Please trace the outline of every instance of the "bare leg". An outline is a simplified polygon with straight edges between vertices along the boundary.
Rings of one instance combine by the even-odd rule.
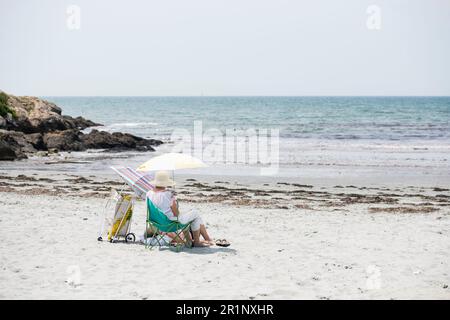
[[[200,239],[200,230],[196,230],[198,231],[193,231],[194,244],[193,242],[194,247],[205,247],[210,245],[203,243]]]
[[[201,236],[206,240],[204,241],[211,242],[212,242],[212,240],[207,232],[206,228],[204,224],[201,224],[200,227],[200,232]]]

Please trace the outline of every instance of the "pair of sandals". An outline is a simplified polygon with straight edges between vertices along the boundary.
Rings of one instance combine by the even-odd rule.
[[[230,243],[225,239],[217,239],[215,242],[216,245],[222,247],[226,247],[230,246]]]

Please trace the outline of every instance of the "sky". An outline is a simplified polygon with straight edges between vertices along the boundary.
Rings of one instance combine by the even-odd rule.
[[[0,90],[17,95],[52,96],[221,96],[385,95],[450,95],[450,1],[446,0],[309,0],[94,0],[0,0]]]

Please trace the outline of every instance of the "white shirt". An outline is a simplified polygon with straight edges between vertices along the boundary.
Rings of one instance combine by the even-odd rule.
[[[174,220],[176,218],[172,211],[171,206],[175,203],[176,199],[172,192],[168,191],[162,191],[156,192],[152,190],[151,190],[147,193],[147,197],[151,200],[153,204],[161,210],[170,220]]]

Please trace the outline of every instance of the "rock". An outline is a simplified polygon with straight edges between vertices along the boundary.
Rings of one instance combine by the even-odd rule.
[[[104,149],[117,148],[121,145],[116,138],[111,134],[107,132],[103,131],[99,131],[94,129],[90,133],[82,135],[81,138],[85,147],[89,149]]]
[[[115,151],[119,150],[123,150],[136,149],[142,151],[154,151],[152,146],[161,144],[162,142],[158,140],[141,138],[130,134],[117,132],[113,133],[109,133],[105,131],[99,131],[95,129],[90,132],[91,133],[81,135],[81,139],[85,148],[88,149],[111,149]]]
[[[68,130],[52,132],[45,133],[43,137],[43,142],[47,150],[56,149],[62,151],[81,151],[85,150],[82,142],[79,136],[79,131],[75,130]]]
[[[96,123],[92,121],[79,116],[80,117],[73,118],[69,116],[63,116],[67,121],[71,123],[74,127],[75,128],[82,130],[88,128],[88,127],[101,126],[101,124]]]
[[[35,155],[39,157],[47,157],[49,154],[49,152],[47,151],[38,151]]]
[[[15,113],[15,117],[6,118],[6,129],[11,130],[20,131],[26,133],[42,133],[54,131],[60,131],[74,129],[84,129],[91,126],[101,126],[98,124],[80,117],[74,118],[70,116],[61,114],[62,112],[60,108],[53,103],[34,97],[18,97],[10,95],[9,94],[8,105]]]
[[[14,146],[16,145],[20,147],[21,151],[24,153],[32,153],[37,151],[32,144],[28,141],[27,137],[28,136],[21,132],[12,131],[0,130],[0,140],[2,140]]]
[[[12,146],[8,143],[6,141],[0,140],[0,160],[14,160],[19,158],[18,154],[16,154],[16,152],[13,146]]]
[[[1,115],[0,118],[0,129],[6,129],[7,123],[6,119],[4,119]]]
[[[158,146],[164,143],[160,140],[154,139],[147,139],[136,137],[134,137],[140,139],[137,143],[138,147],[143,146],[143,147],[148,146]]]
[[[43,140],[43,135],[40,133],[32,133],[34,134],[29,134],[25,135],[25,139],[37,150],[46,150],[47,148]]]
[[[154,151],[152,145],[158,145],[162,143],[161,141],[152,139],[148,140],[130,134],[115,132],[116,133],[111,133],[94,129],[89,134],[84,134],[76,129],[59,131],[45,133],[43,136],[43,148],[39,148],[39,150],[47,150],[56,149],[60,151],[82,151],[88,149],[106,149],[116,151],[127,150]],[[39,137],[35,137],[37,141],[32,141],[37,145],[39,141]]]
[[[8,160],[23,159],[27,158],[25,152],[34,152],[36,151],[32,145],[26,141],[25,135],[20,132],[13,132],[4,130],[0,130],[0,160]]]

